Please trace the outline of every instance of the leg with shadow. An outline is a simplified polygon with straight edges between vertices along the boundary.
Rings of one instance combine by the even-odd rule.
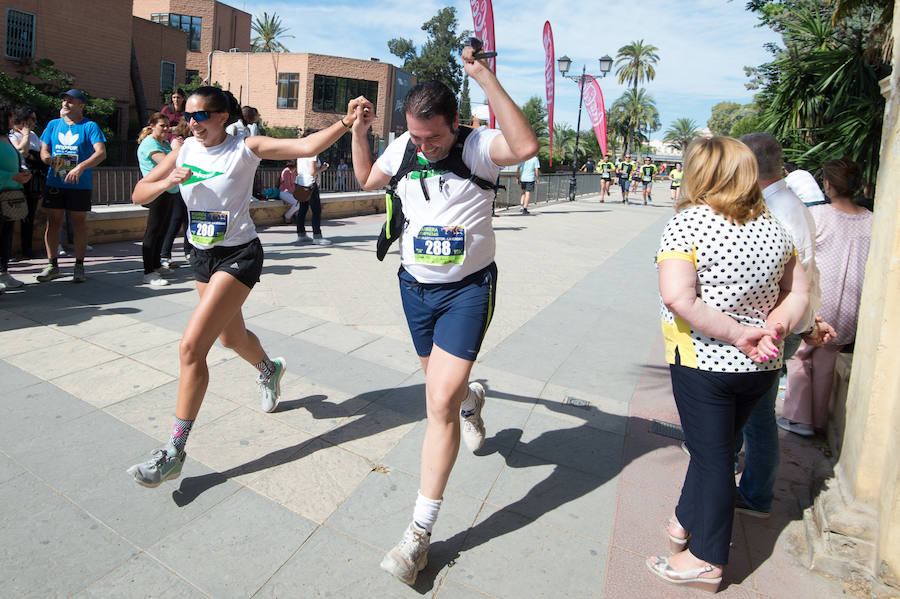
[[[306,235],[305,221],[307,212],[309,208],[309,201],[302,202],[298,202],[298,205],[296,215],[296,226],[298,241],[306,243],[311,242],[312,238]]]
[[[162,246],[160,252],[162,261],[174,266],[172,262],[172,252],[175,239],[184,226],[185,232],[185,244],[183,249],[185,254],[189,251],[189,247],[187,237],[187,210],[180,193],[172,194],[172,204],[167,228],[164,235]]]

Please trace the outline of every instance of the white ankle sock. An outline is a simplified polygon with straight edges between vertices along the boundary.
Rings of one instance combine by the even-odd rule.
[[[429,499],[418,492],[413,515],[413,520],[416,525],[422,528],[430,535],[433,527],[438,515],[442,500]]]
[[[465,399],[461,404],[460,411],[463,412],[470,413],[476,409],[476,397],[471,388],[468,388],[467,395]]]

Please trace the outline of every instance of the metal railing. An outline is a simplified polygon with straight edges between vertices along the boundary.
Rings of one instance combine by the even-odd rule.
[[[141,178],[140,170],[136,167],[101,167],[94,169],[92,205],[103,205],[126,204],[131,203],[131,195],[135,185]],[[532,195],[531,202],[536,203],[567,200],[568,188],[571,175],[566,173],[541,174],[540,181]],[[319,175],[319,186],[322,193],[339,192],[356,192],[361,191],[352,169],[345,170],[341,178],[335,168],[331,168]],[[503,209],[519,205],[521,189],[515,173],[501,173],[500,184],[506,188],[498,190],[496,208]],[[272,187],[278,187],[281,169],[277,167],[259,167],[256,176],[255,190],[260,191]],[[601,181],[599,174],[593,173],[579,173],[577,177],[577,195],[599,193]]]

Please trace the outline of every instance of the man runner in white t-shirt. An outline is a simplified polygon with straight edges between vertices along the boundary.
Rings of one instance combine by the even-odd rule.
[[[442,84],[432,81],[415,86],[403,101],[408,131],[392,143],[374,164],[365,135],[375,114],[363,113],[352,128],[354,172],[364,190],[383,188],[399,170],[410,139],[418,147],[418,159],[425,169],[409,173],[398,182],[397,189],[408,222],[400,236],[401,264],[399,275],[402,302],[416,350],[426,374],[427,427],[422,452],[420,487],[411,522],[398,545],[386,554],[381,567],[411,586],[426,564],[431,532],[462,437],[471,451],[481,448],[486,433],[481,415],[485,391],[480,384],[467,382],[493,311],[497,270],[494,261],[495,245],[491,219],[493,192],[434,164],[451,154],[460,134],[455,94]],[[502,166],[514,166],[537,154],[538,144],[531,127],[484,61],[473,60],[473,47],[466,46],[461,54],[466,74],[482,86],[503,130],[481,127],[468,134],[462,147],[462,160],[474,176],[493,183]]]

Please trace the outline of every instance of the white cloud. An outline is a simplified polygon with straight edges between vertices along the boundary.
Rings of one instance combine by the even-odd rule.
[[[639,39],[658,47],[660,58],[655,79],[646,86],[659,108],[663,128],[653,136],[657,137],[678,117],[689,117],[704,127],[712,105],[723,100],[750,102],[753,94],[744,88],[743,66],[760,64],[770,59],[762,45],[779,39],[770,30],[756,27],[756,17],[744,9],[742,1],[700,0],[676,3],[659,0],[642,0],[624,12],[622,4],[607,1],[576,6],[570,3],[531,3],[527,6],[513,0],[493,0],[498,53],[498,76],[510,95],[521,104],[534,94],[544,98],[544,54],[540,35],[546,20],[551,21],[557,57],[566,54],[573,59],[573,73],[587,63],[588,72],[599,73],[597,59],[604,54],[614,57],[619,47]],[[459,0],[448,3],[432,0],[384,0],[372,3],[308,0],[302,4],[280,0],[251,2],[231,1],[233,5],[256,15],[276,13],[294,37],[284,42],[294,52],[310,52],[363,59],[375,58],[398,65],[399,59],[387,51],[387,40],[396,37],[411,38],[418,46],[427,39],[420,26],[447,4],[455,5],[461,28],[472,28],[470,3]],[[557,75],[556,122],[576,123],[578,101],[577,86]],[[613,73],[599,82],[609,106],[624,90]],[[483,101],[483,95],[474,84],[472,91],[473,102]]]

